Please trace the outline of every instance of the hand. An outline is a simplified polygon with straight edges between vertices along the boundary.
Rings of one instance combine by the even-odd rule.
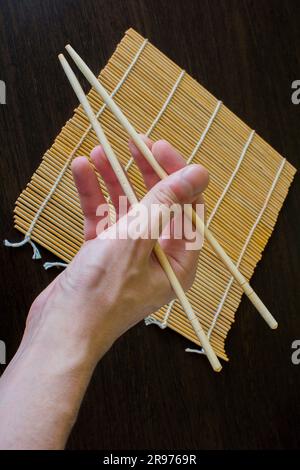
[[[19,349],[0,379],[0,449],[63,449],[76,417],[83,397],[96,364],[100,358],[121,334],[140,320],[172,299],[174,295],[167,278],[153,253],[156,240],[139,238],[135,240],[131,238],[120,240],[109,239],[109,234],[115,226],[104,229],[100,237],[96,237],[96,228],[100,218],[95,216],[97,207],[105,202],[95,172],[86,158],[76,158],[73,163],[72,168],[84,216],[85,242],[71,263],[35,300],[28,316],[25,332]],[[153,144],[147,139],[148,145],[161,165],[170,175],[163,181],[159,181],[151,168],[134,146],[130,145],[132,154],[142,173],[149,192],[142,201],[149,209],[153,203],[164,204],[202,202],[201,194],[208,184],[208,175],[205,169],[198,165],[191,165],[188,169],[179,153],[163,140]],[[197,251],[185,251],[186,240],[160,238],[160,242],[175,272],[183,286],[187,288],[191,285],[196,267],[198,255]],[[118,197],[123,193],[101,147],[96,147],[92,153],[92,160],[105,181],[118,216]],[[116,224],[123,230],[124,216]],[[159,224],[159,218],[155,218],[150,223]],[[171,228],[175,227],[173,218]]]
[[[29,314],[24,339],[34,337],[37,330],[43,332],[42,337],[50,337],[58,347],[70,340],[85,346],[86,352],[93,362],[97,361],[120,335],[142,319],[175,297],[167,278],[153,252],[153,248],[156,240],[135,239],[113,240],[106,238],[112,228],[106,228],[99,239],[96,234],[96,228],[101,218],[96,216],[97,206],[106,203],[94,170],[86,158],[78,157],[73,162],[72,167],[73,175],[77,188],[84,217],[85,242],[78,253],[65,271],[60,274],[34,302]],[[149,209],[153,203],[166,205],[203,202],[202,194],[208,183],[208,173],[201,165],[190,165],[187,169],[183,157],[165,140],[154,143],[145,138],[155,157],[170,176],[161,182],[150,166],[134,145],[130,143],[131,152],[142,174],[149,192],[141,202]],[[185,251],[185,239],[166,239],[160,238],[159,242],[164,250],[178,278],[185,289],[189,288],[193,281],[198,258],[198,251]],[[96,147],[91,154],[92,161],[104,180],[116,210],[117,217],[119,217],[119,197],[124,194],[112,169],[101,147]],[[120,217],[116,224],[122,225],[124,218]]]

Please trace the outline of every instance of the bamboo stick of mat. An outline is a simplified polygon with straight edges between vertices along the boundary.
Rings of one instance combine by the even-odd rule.
[[[138,200],[124,171],[109,142],[87,99],[85,94],[78,81],[74,73],[63,55],[60,53],[59,58],[60,62],[74,91],[92,125],[97,136],[114,171],[131,205],[138,203]],[[171,265],[167,257],[158,242],[154,246],[154,253],[166,274],[173,289],[188,317],[213,369],[218,372],[222,369],[220,362],[215,353],[185,293],[173,270]]]
[[[159,177],[162,179],[168,176],[164,169],[158,163],[150,150],[132,125],[115,102],[109,95],[106,90],[75,50],[70,45],[66,45],[66,49],[77,66],[89,82],[99,94],[103,100],[132,139],[137,147],[147,160]],[[248,281],[238,269],[208,228],[193,209],[192,214],[187,210],[186,215],[191,218],[198,231],[205,236],[209,243],[228,269],[234,278],[239,284],[252,303],[271,329],[275,329],[279,326],[277,322],[250,285]]]

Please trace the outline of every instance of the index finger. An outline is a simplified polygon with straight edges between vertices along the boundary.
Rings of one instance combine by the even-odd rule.
[[[174,148],[170,143],[164,140],[160,140],[154,143],[147,137],[142,136],[143,140],[152,152],[155,158],[163,169],[169,174],[173,173],[186,166],[185,160],[182,156],[179,151]],[[148,190],[161,180],[160,179],[151,166],[132,141],[129,141],[129,147],[133,157],[142,174],[146,186]]]

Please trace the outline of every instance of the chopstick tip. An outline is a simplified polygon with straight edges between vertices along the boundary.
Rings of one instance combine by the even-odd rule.
[[[65,58],[63,54],[61,52],[59,55],[58,53],[58,58],[61,63],[65,62]]]

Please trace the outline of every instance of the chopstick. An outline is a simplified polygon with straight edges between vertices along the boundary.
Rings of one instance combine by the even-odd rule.
[[[160,178],[162,179],[168,176],[164,169],[159,164],[150,150],[132,125],[115,102],[109,95],[106,90],[89,68],[73,48],[67,44],[66,49],[79,69],[94,88],[99,94],[103,100],[132,139],[137,147]],[[254,306],[271,329],[277,329],[278,323],[258,296],[242,273],[238,269],[203,221],[193,209],[192,212],[186,210],[186,215],[191,218],[196,228],[208,241],[217,255],[218,255],[233,277],[241,287]]]
[[[117,177],[121,186],[131,205],[136,204],[138,200],[125,173],[106,136],[87,99],[86,96],[70,66],[64,56],[60,53],[59,58],[60,62],[74,91],[86,114],[89,119],[92,126]],[[215,353],[197,317],[194,312],[192,307],[167,257],[158,242],[154,246],[154,253],[166,274],[173,289],[176,295],[180,301],[185,312],[204,350],[213,369],[218,372],[222,369],[220,362]]]

